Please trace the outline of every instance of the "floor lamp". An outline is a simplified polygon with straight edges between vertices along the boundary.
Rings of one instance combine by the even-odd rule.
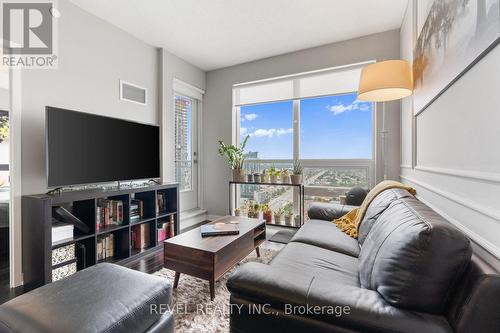
[[[381,136],[381,151],[383,178],[387,180],[386,155],[386,133],[387,135],[385,120],[385,102],[401,99],[411,95],[413,91],[413,84],[411,67],[407,61],[399,60],[388,60],[369,65],[363,68],[361,74],[358,92],[358,99],[363,101],[378,102],[382,102],[382,130],[379,132]]]

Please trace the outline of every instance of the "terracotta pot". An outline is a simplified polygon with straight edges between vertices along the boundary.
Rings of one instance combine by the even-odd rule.
[[[245,174],[243,169],[233,169],[232,172],[233,177],[233,181],[240,182],[245,182]]]
[[[272,222],[272,220],[273,216],[272,211],[267,211],[269,212],[264,212],[263,214],[263,218],[264,218],[267,224],[273,223]]]
[[[296,185],[301,184],[302,184],[303,178],[301,174],[300,175],[296,175],[294,174],[290,176],[291,178],[291,183]]]

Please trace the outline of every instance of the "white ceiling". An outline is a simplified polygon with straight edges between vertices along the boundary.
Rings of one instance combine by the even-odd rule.
[[[119,27],[151,45],[164,48],[169,51],[204,70],[211,70],[321,45],[397,28],[401,25],[407,1],[400,0],[201,0],[70,0],[75,4],[88,11]]]

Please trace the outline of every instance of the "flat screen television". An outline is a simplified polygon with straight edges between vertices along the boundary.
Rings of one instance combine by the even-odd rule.
[[[144,124],[113,118],[46,106],[46,145],[47,183],[50,188],[63,186],[157,178],[160,176],[160,131],[158,126]]]

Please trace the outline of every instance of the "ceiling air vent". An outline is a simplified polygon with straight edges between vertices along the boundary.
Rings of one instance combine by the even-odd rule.
[[[120,99],[123,100],[143,105],[147,105],[147,92],[146,88],[141,87],[122,80],[120,80]]]

